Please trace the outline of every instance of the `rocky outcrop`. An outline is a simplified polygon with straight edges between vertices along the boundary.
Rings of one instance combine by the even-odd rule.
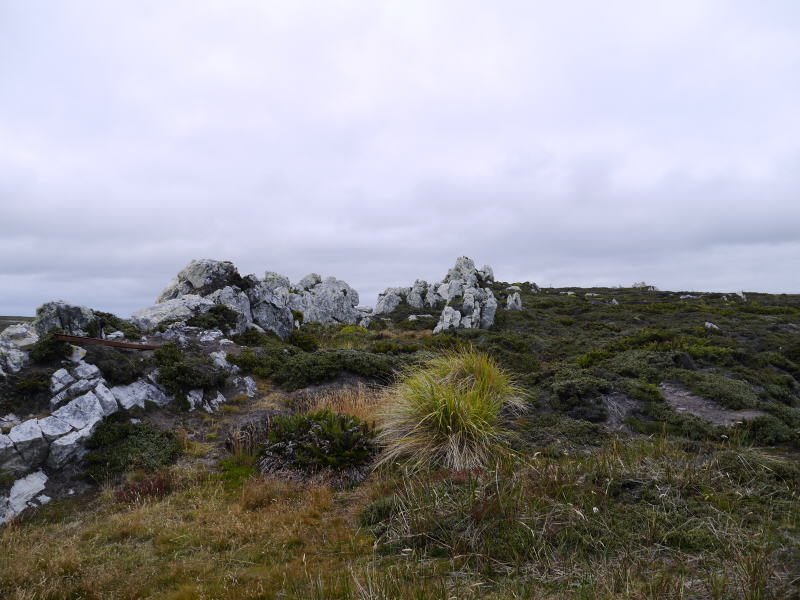
[[[183,268],[163,291],[157,299],[157,304],[187,295],[205,296],[223,288],[241,284],[242,279],[233,263],[228,261],[220,261],[208,259],[197,259],[191,261],[187,266]]]
[[[286,297],[276,296],[274,285],[288,283],[288,279],[268,271],[265,282],[252,275],[242,277],[232,262],[202,259],[191,261],[160,295],[155,305],[136,311],[132,318],[133,322],[145,331],[153,331],[159,324],[167,322],[179,322],[184,323],[193,317],[207,312],[215,305],[224,305],[236,313],[238,317],[232,333],[240,333],[255,325],[264,330],[272,331],[284,338],[292,331],[293,323],[291,311],[287,306]]]
[[[0,342],[8,342],[13,344],[20,348],[26,348],[36,343],[39,339],[39,335],[32,323],[17,323],[9,326],[0,333]]]
[[[53,329],[59,329],[68,334],[83,336],[88,335],[89,326],[97,319],[94,313],[90,308],[84,306],[72,305],[62,300],[48,302],[37,308],[33,326],[38,334],[42,335]]]
[[[521,297],[519,291],[513,291],[507,298],[506,310],[522,310],[522,302]]]
[[[0,340],[0,377],[5,377],[9,373],[14,373],[19,371],[28,360],[28,356],[26,352],[17,347],[17,345],[10,341]]]
[[[356,324],[363,316],[357,308],[359,301],[358,293],[345,282],[334,277],[328,277],[323,280],[319,275],[313,273],[303,278],[297,285],[297,291],[288,293],[287,306],[292,310],[300,311],[303,315],[304,322],[313,322],[325,324]]]
[[[484,266],[480,271],[476,269],[473,261],[467,257],[459,257],[454,267],[450,269],[442,282],[434,285],[437,297],[445,301],[446,305],[435,328],[434,333],[457,328],[478,328],[487,329],[493,325],[497,308],[497,302],[491,289],[487,287],[481,287],[485,281],[487,276],[493,277],[491,267]]]

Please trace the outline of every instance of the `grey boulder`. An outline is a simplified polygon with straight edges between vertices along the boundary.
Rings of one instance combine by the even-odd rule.
[[[0,334],[0,340],[12,343],[19,348],[26,348],[36,343],[39,339],[39,335],[32,323],[17,323],[6,327]]]
[[[195,295],[204,296],[222,288],[240,283],[242,279],[233,263],[228,261],[220,261],[209,259],[195,259],[182,269],[158,297],[157,304],[187,295]]]
[[[97,319],[94,313],[89,307],[70,304],[62,300],[49,301],[36,309],[36,317],[32,324],[39,336],[43,335],[52,329],[59,329],[68,334],[82,336],[88,335],[89,326]]]

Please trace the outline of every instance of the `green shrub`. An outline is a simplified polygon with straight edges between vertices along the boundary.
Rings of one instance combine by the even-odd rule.
[[[186,321],[187,325],[208,330],[213,329],[218,329],[226,334],[237,325],[239,315],[233,309],[221,304],[217,304],[211,307],[209,311],[195,316]]]
[[[682,370],[677,372],[678,377],[694,392],[707,399],[714,401],[727,408],[734,410],[738,410],[755,407],[758,402],[758,398],[752,387],[745,382],[715,373],[702,373]]]
[[[50,372],[36,371],[28,374],[26,377],[17,380],[14,386],[17,393],[24,396],[33,395],[49,391],[50,385]]]
[[[432,359],[423,367],[409,372],[388,391],[389,402],[383,415],[379,438],[386,448],[380,462],[384,465],[404,458],[415,468],[436,465],[457,469],[471,468],[485,465],[508,445],[509,435],[502,423],[502,410],[519,411],[526,405],[511,377],[488,356],[473,349],[465,349]]]
[[[214,365],[211,359],[200,351],[193,348],[182,349],[175,343],[166,343],[155,351],[155,357],[159,370],[158,381],[170,395],[184,394],[193,389],[202,389],[207,390],[224,386],[226,378],[225,372]]]
[[[100,337],[101,331],[107,334],[116,331],[122,331],[126,339],[139,339],[143,333],[138,327],[128,320],[122,319],[111,313],[99,311],[93,311],[96,319],[88,325],[87,332],[90,337]]]
[[[307,352],[313,352],[319,348],[319,340],[314,334],[301,328],[300,330],[294,330],[290,335],[287,341],[291,344]]]
[[[180,454],[180,444],[171,432],[161,432],[147,423],[132,423],[112,418],[100,424],[86,445],[89,451],[86,457],[87,466],[86,476],[94,481],[101,483],[130,470],[142,470],[146,472],[153,472],[163,466],[174,462]]]
[[[286,358],[282,365],[274,373],[273,378],[279,383],[285,384],[288,389],[296,389],[335,378],[343,372],[347,372],[357,375],[387,381],[402,364],[397,358],[355,350],[338,349],[336,350],[326,350],[309,353],[302,352]]]
[[[252,374],[262,378],[270,378],[281,368],[288,357],[287,352],[278,348],[262,348],[256,349],[248,348],[244,348],[239,355],[229,354],[227,360],[232,364],[236,365],[246,374]]]
[[[271,332],[262,333],[255,329],[251,328],[240,334],[233,335],[231,338],[237,345],[253,347],[268,345],[275,343],[280,343],[280,340],[276,334]]]
[[[141,356],[139,351],[127,351],[100,345],[87,345],[87,354],[85,358],[86,362],[96,365],[101,371],[105,379],[112,385],[123,385],[128,384],[143,376],[152,361]]]
[[[362,467],[370,461],[376,449],[373,430],[367,423],[351,415],[337,415],[327,410],[317,412],[278,417],[274,419],[270,425],[260,463],[264,472],[287,467],[294,468],[309,472],[314,472],[325,469],[340,470]]]
[[[751,420],[745,421],[737,426],[736,428],[744,431],[748,440],[756,444],[763,445],[791,444],[800,445],[800,431],[796,430],[793,431],[789,426],[774,416],[770,415],[764,415]]]
[[[68,343],[54,339],[56,334],[63,333],[60,329],[52,329],[38,339],[38,341],[29,348],[29,355],[32,361],[42,364],[53,363],[64,359],[68,357],[70,353],[70,348]]]

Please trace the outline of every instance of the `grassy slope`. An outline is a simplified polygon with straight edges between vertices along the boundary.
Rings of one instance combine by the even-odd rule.
[[[322,334],[323,347],[343,346],[402,353],[400,348],[472,343],[488,351],[516,373],[535,401],[531,411],[515,422],[521,459],[510,468],[470,473],[430,473],[412,478],[399,471],[377,472],[354,490],[334,491],[322,481],[293,483],[255,475],[247,456],[232,457],[213,467],[197,457],[173,468],[174,493],[135,502],[120,501],[113,487],[93,496],[58,502],[12,524],[0,533],[0,598],[28,598],[796,598],[800,565],[799,457],[792,438],[768,447],[753,447],[751,431],[723,432],[669,411],[653,385],[670,378],[718,394],[720,404],[742,402],[773,412],[789,430],[799,402],[795,350],[800,331],[800,297],[748,294],[749,304],[715,295],[685,302],[661,292],[596,289],[599,298],[566,297],[554,291],[535,295],[523,291],[523,312],[502,314],[496,331],[431,338],[428,332],[391,330],[371,336]],[[629,422],[635,430],[652,429],[657,435],[617,432],[566,415],[601,417],[602,396],[626,393],[639,407]],[[209,442],[220,422],[249,407],[240,405],[210,419]],[[727,389],[713,377],[739,380],[745,388]],[[298,406],[296,399],[273,394],[270,401]],[[708,333],[703,322],[712,320],[721,330]],[[619,307],[594,301],[618,297]]]

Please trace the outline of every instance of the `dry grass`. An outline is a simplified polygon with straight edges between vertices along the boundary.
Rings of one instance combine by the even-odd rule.
[[[438,466],[459,470],[486,466],[506,448],[509,436],[501,421],[501,413],[520,411],[524,406],[524,402],[510,375],[498,366],[492,358],[471,348],[466,348],[431,359],[424,367],[408,372],[388,390],[383,412],[380,417],[379,439],[386,447],[379,464],[389,464],[403,459],[415,468]]]
[[[349,414],[367,422],[374,422],[381,406],[382,399],[381,390],[375,387],[360,383],[354,386],[340,387],[308,396],[303,408],[304,412],[315,412],[321,410],[328,410],[336,414]]]

